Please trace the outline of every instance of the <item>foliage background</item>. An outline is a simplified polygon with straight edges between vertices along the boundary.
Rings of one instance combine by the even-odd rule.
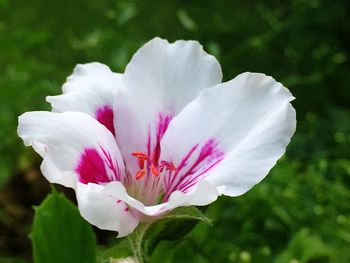
[[[77,63],[97,61],[107,64],[115,71],[122,72],[133,53],[144,43],[156,35],[172,41],[179,39],[194,39],[200,41],[208,52],[216,56],[222,65],[225,81],[244,71],[263,72],[274,77],[290,89],[297,99],[294,103],[298,116],[298,129],[286,154],[265,180],[244,196],[236,198],[222,198],[207,209],[207,214],[214,219],[214,228],[201,223],[174,250],[173,262],[208,262],[311,262],[350,262],[350,159],[350,112],[349,108],[350,92],[350,25],[348,21],[350,4],[347,0],[231,1],[172,0],[130,1],[12,0],[0,0],[0,262],[31,261],[30,242],[28,236],[33,216],[32,205],[38,205],[49,191],[49,187],[38,171],[40,161],[30,149],[25,149],[16,134],[17,116],[26,111],[49,109],[44,96],[59,94],[61,85]],[[100,244],[107,245],[113,234],[95,230]],[[164,243],[155,253],[164,256],[168,244]]]

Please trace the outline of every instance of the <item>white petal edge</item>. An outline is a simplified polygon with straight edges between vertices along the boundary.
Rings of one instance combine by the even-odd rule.
[[[110,153],[113,159],[117,161],[121,171],[124,171],[124,166],[121,155],[112,134],[102,125],[97,121],[86,114],[77,112],[54,113],[50,112],[39,111],[35,112],[29,112],[22,114],[19,118],[19,122],[17,131],[26,146],[30,146],[44,158],[41,167],[42,172],[49,182],[63,185],[67,187],[75,188],[77,179],[77,175],[75,171],[79,158],[84,150],[88,148],[93,148],[99,151],[100,147]]]
[[[97,184],[84,184],[78,183],[77,192],[77,197],[78,207],[82,217],[92,224],[103,230],[118,231],[118,237],[124,237],[131,233],[137,226],[139,222],[139,219],[131,213],[131,212],[123,202],[117,202],[118,199],[105,192],[105,187]]]
[[[229,196],[241,195],[263,179],[283,154],[296,128],[296,120],[295,111],[290,102],[294,98],[288,90],[272,78],[263,74],[253,73],[243,73],[232,80],[203,91],[196,99],[184,108],[182,112],[175,117],[171,123],[161,142],[162,154],[161,159],[172,160],[176,166],[192,146],[212,138],[218,142],[218,147],[224,151],[225,157],[219,164],[208,172],[205,179],[217,186],[220,193]]]
[[[101,107],[108,106],[112,109],[115,95],[121,89],[122,83],[121,78],[122,74],[115,73],[106,65],[96,62],[91,63],[83,64],[79,64],[75,67],[72,75],[68,77],[66,82],[62,88],[63,94],[55,96],[47,96],[46,100],[50,103],[54,112],[77,111],[86,113],[95,118],[96,110]]]
[[[279,159],[284,155],[287,147],[296,128],[296,112],[290,103],[286,109],[276,114],[275,118],[281,121],[285,120],[289,123],[284,126],[278,127],[270,136],[275,137],[275,145],[270,145],[269,153],[260,153],[255,149],[260,147],[260,151],[263,151],[265,147],[269,147],[267,141],[261,142],[257,142],[253,147],[254,139],[250,138],[246,140],[251,140],[250,148],[242,143],[237,149],[229,153],[222,163],[212,170],[208,176],[207,180],[218,186],[218,191],[222,194],[229,196],[238,196],[243,194],[249,190],[255,185],[265,178],[276,164]],[[260,155],[260,158],[254,162],[249,163],[249,157],[254,158],[254,155]],[[230,178],[230,174],[232,175],[233,171],[237,174]],[[240,148],[245,148],[244,150],[240,151]],[[285,136],[280,136],[282,132]],[[265,154],[265,158],[261,157]],[[245,153],[248,156],[244,156]]]
[[[171,44],[166,40],[158,38],[154,38],[143,46],[136,52],[127,66],[123,76],[123,80],[131,96],[137,96],[135,99],[148,104],[153,107],[145,98],[151,99],[157,104],[154,106],[163,107],[170,106],[173,110],[177,112],[198,95],[200,91],[206,88],[214,86],[222,81],[222,77],[221,66],[214,56],[210,55],[204,51],[202,45],[196,41],[189,41],[179,40]]]

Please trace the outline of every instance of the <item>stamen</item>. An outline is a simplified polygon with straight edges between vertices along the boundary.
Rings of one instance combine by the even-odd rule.
[[[161,163],[160,167],[164,169],[165,168],[170,171],[175,171],[177,170],[176,166],[172,163],[167,161],[162,160],[160,163]]]
[[[132,155],[133,156],[137,158],[138,160],[138,164],[140,169],[144,169],[145,161],[150,162],[150,159],[147,154],[140,152],[133,152]]]
[[[138,180],[142,178],[146,173],[146,171],[144,170],[139,170],[136,174],[136,179]]]
[[[152,164],[150,167],[151,171],[154,176],[159,176],[160,174],[160,173],[156,167],[154,167],[156,166]]]
[[[149,170],[153,175],[157,177],[161,174],[162,174],[164,170],[171,171],[175,171],[177,170],[176,166],[172,163],[164,160],[160,161],[160,164],[153,162],[150,157],[146,154],[145,153],[136,151],[137,152],[132,152],[132,156],[136,157],[137,159],[138,165],[140,169],[136,174],[136,179],[138,180],[145,176],[146,172],[144,168],[145,168],[145,164],[147,161],[148,165],[147,166]]]
[[[132,156],[143,159],[149,161],[150,159],[148,155],[142,152],[140,152],[136,151],[132,153]]]
[[[144,159],[138,158],[138,164],[140,169],[144,169],[144,165],[145,161]]]

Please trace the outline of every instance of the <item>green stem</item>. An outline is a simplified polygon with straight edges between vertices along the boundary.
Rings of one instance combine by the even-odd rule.
[[[133,233],[128,236],[128,240],[131,248],[133,252],[134,256],[137,261],[137,263],[147,263],[148,261],[148,255],[145,254],[144,247],[144,237],[146,232],[150,225],[150,223],[146,223],[148,224],[141,224],[135,229]]]

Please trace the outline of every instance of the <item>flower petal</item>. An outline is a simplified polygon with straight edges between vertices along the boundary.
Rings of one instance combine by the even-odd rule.
[[[194,205],[203,206],[213,202],[217,199],[218,193],[217,189],[208,182],[204,181],[199,182],[189,193],[184,193],[177,191],[172,194],[167,202],[161,204],[150,206],[146,206],[138,200],[130,197],[122,183],[117,181],[111,182],[103,186],[92,183],[85,185],[79,183],[77,189],[77,196],[78,202],[86,197],[81,198],[80,195],[87,195],[96,196],[96,192],[102,195],[96,199],[93,197],[88,197],[89,202],[85,202],[86,209],[91,210],[89,215],[86,214],[81,210],[84,217],[91,223],[103,229],[117,230],[118,222],[115,222],[114,229],[111,225],[110,228],[107,227],[109,218],[113,217],[120,218],[127,215],[130,218],[132,216],[141,221],[149,221],[162,215],[178,207]],[[111,209],[104,210],[97,207],[101,201],[98,199],[111,199],[107,202],[114,206],[121,203],[125,205],[123,215],[110,214]],[[105,217],[107,222],[103,222]],[[134,219],[130,220],[132,224]],[[122,221],[120,224],[124,224]]]
[[[48,96],[47,101],[51,103],[52,108],[54,112],[77,111],[86,113],[95,118],[104,125],[115,135],[113,120],[113,102],[116,94],[121,87],[121,74],[113,73],[108,66],[96,62],[76,66],[71,76],[67,78],[67,82],[62,86],[63,93],[62,95],[54,96]]]
[[[215,85],[221,82],[222,76],[220,65],[214,57],[206,53],[198,42],[194,41],[180,41],[170,44],[165,40],[159,38],[155,38],[140,48],[129,63],[123,76],[123,82],[126,88],[120,92],[114,108],[116,113],[115,124],[118,130],[117,140],[122,152],[128,163],[136,161],[129,156],[134,151],[139,151],[148,152],[149,155],[155,154],[156,148],[168,125],[171,120],[181,109],[198,95],[201,90]]]
[[[77,200],[79,209],[81,214],[87,221],[101,229],[114,231],[118,231],[118,237],[122,237],[126,236],[136,228],[139,222],[138,218],[134,216],[126,204],[119,199],[106,193],[105,186],[94,184],[86,184],[78,183],[77,188]]]
[[[114,180],[121,180],[124,170],[124,164],[120,153],[113,136],[104,126],[86,114],[75,112],[56,113],[48,112],[29,112],[19,116],[18,134],[23,140],[26,146],[32,146],[44,159],[41,166],[42,173],[50,182],[61,184],[65,186],[74,188],[77,180],[85,183],[94,182],[99,182],[104,183]]]
[[[176,117],[172,121],[161,143],[162,153],[161,158],[172,161],[175,165],[179,165],[188,152],[196,145],[200,145],[192,155],[196,158],[187,161],[187,167],[191,167],[207,143],[212,141],[211,154],[200,171],[201,176],[216,186],[222,194],[233,196],[243,194],[265,177],[276,162],[284,153],[296,126],[295,111],[290,103],[293,98],[290,92],[274,79],[263,74],[251,73],[244,73],[230,81],[219,85],[211,89],[206,89]]]

